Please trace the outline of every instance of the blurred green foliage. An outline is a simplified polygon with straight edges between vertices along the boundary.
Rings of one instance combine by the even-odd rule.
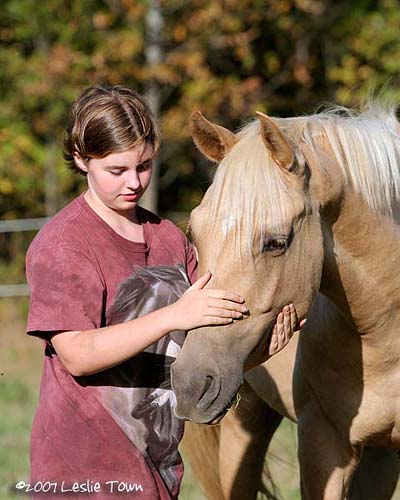
[[[146,16],[150,1],[120,0],[3,0],[0,15],[0,213],[2,219],[46,216],[45,172],[52,171],[57,209],[61,207],[83,187],[82,179],[66,169],[62,157],[62,138],[70,104],[85,87],[98,83],[130,85],[144,93],[151,82],[157,86],[161,101],[160,120],[165,141],[161,156],[161,178],[159,196],[159,212],[190,210],[202,196],[213,170],[191,144],[187,121],[192,110],[200,109],[210,118],[230,128],[237,128],[253,117],[256,110],[282,116],[310,113],[321,102],[333,101],[356,106],[374,84],[377,88],[389,82],[386,92],[398,97],[398,62],[400,58],[400,13],[397,0],[223,0],[159,0],[164,29],[160,36],[163,55],[162,63],[151,66],[146,65],[145,50],[149,43],[146,28]],[[21,271],[15,236],[1,237],[1,262],[14,262],[15,274]]]

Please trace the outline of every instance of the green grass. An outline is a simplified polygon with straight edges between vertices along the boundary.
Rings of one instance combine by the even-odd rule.
[[[200,489],[195,478],[191,469],[188,463],[184,459],[185,465],[185,471],[183,481],[182,481],[180,494],[179,496],[180,500],[206,500]]]
[[[270,446],[267,458],[268,467],[272,477],[276,483],[282,500],[300,500],[299,483],[299,469],[297,459],[297,432],[296,425],[285,418],[273,438]]]
[[[0,306],[0,313],[2,333],[0,337],[0,462],[0,500],[10,500],[18,497],[14,487],[17,481],[27,479],[29,474],[29,440],[31,424],[37,401],[40,373],[40,353],[41,343],[24,337],[24,318],[20,317],[19,311],[24,311],[26,307],[26,299],[17,299],[13,301],[8,299],[1,299]]]
[[[36,404],[36,399],[30,392],[28,387],[18,380],[10,379],[0,385],[0,404],[2,409],[0,423],[0,499],[15,498],[15,495],[9,494],[10,487],[13,491],[13,486],[17,481],[28,478],[29,465],[28,448],[30,430],[32,417]]]

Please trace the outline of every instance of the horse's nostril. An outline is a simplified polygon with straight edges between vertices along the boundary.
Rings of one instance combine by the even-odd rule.
[[[198,407],[205,409],[209,408],[219,395],[220,389],[220,383],[211,375],[206,375],[203,390],[199,398],[198,403]]]
[[[207,393],[213,381],[213,377],[211,375],[207,375],[205,378],[205,383],[202,394],[200,395],[199,402],[200,403]]]

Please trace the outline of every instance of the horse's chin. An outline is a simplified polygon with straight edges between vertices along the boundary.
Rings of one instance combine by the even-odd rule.
[[[221,413],[209,421],[204,423],[204,425],[208,425],[212,426],[215,425],[219,425],[222,421],[226,414],[228,413],[229,409],[224,409]]]
[[[201,401],[196,401],[194,395],[197,391],[195,386],[193,391],[183,393],[178,382],[173,384],[177,399],[177,404],[174,411],[177,418],[187,420],[201,424],[214,425],[219,423],[237,400],[237,394],[243,381],[241,376],[234,383],[227,386],[222,385],[219,394],[211,404],[203,406]],[[227,379],[233,383],[233,377]]]
[[[213,425],[219,424],[223,419],[228,412],[230,411],[234,404],[237,400],[238,396],[238,393],[235,393],[235,394],[229,402],[222,410],[218,415],[208,422],[206,422],[206,424]]]

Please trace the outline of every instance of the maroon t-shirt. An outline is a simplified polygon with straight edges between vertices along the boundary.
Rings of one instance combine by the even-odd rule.
[[[50,220],[42,229],[31,244],[27,256],[27,277],[31,292],[27,333],[46,340],[45,357],[39,402],[33,424],[31,439],[31,483],[51,482],[50,493],[43,493],[46,488],[39,485],[36,498],[51,498],[57,494],[63,499],[82,498],[107,499],[128,497],[152,500],[177,498],[183,470],[181,459],[177,452],[159,462],[159,457],[153,457],[143,445],[143,430],[139,420],[127,424],[126,394],[133,379],[140,380],[140,375],[130,376],[129,370],[142,370],[144,379],[158,370],[149,359],[144,363],[126,363],[92,376],[75,378],[63,367],[49,341],[51,332],[59,330],[86,330],[106,326],[110,321],[110,313],[119,285],[129,277],[138,266],[182,264],[191,280],[195,274],[196,260],[195,252],[182,233],[174,224],[138,207],[137,214],[143,226],[145,243],[132,242],[120,236],[93,211],[81,195]],[[171,445],[176,447],[183,431],[183,424],[175,419],[173,423],[176,438]],[[121,389],[123,396],[120,403],[115,397]],[[169,343],[162,338],[166,350]],[[176,339],[171,345],[175,347],[179,343]],[[151,351],[157,352],[157,346],[152,346]],[[165,399],[165,394],[158,395]]]

